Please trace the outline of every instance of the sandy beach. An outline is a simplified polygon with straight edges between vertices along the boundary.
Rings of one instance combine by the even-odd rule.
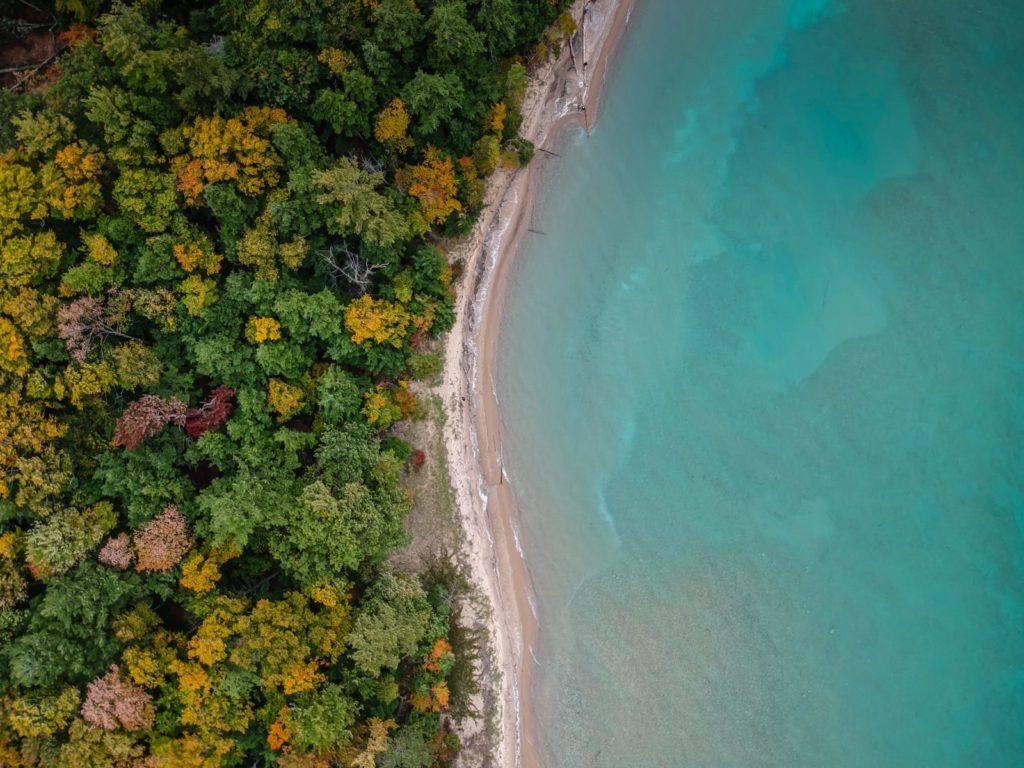
[[[495,393],[495,367],[502,309],[510,267],[530,217],[538,165],[547,157],[541,150],[553,145],[561,128],[575,124],[589,129],[596,118],[606,67],[627,25],[635,0],[578,0],[571,9],[578,25],[573,52],[567,48],[533,75],[524,104],[522,132],[539,150],[529,167],[516,171],[500,170],[490,179],[484,211],[471,234],[451,251],[450,257],[464,266],[457,303],[457,321],[446,343],[444,377],[439,392],[447,413],[445,441],[453,486],[465,535],[470,577],[492,606],[487,625],[493,654],[489,698],[499,733],[494,755],[477,755],[484,765],[495,764],[504,768],[539,768],[542,764],[537,748],[530,696],[533,663],[529,655],[539,629],[531,595],[531,580],[518,538],[518,513],[512,488],[505,482],[501,460],[501,420]]]

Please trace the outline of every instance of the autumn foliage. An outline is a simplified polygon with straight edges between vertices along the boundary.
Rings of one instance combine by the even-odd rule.
[[[135,571],[160,572],[169,570],[179,563],[192,544],[186,522],[176,506],[170,505],[133,535],[133,542],[135,553]]]
[[[462,205],[457,196],[458,190],[454,166],[450,157],[443,157],[435,147],[428,147],[425,152],[423,162],[400,171],[397,176],[397,181],[408,193],[419,201],[421,211],[427,222],[432,224],[444,222],[452,213],[461,210]]]
[[[107,730],[123,729],[130,731],[145,730],[152,725],[154,717],[154,709],[151,698],[143,688],[123,679],[117,664],[111,666],[107,673],[88,684],[81,712],[83,719],[91,725]]]
[[[130,450],[135,450],[146,440],[162,431],[167,424],[184,425],[187,411],[186,405],[176,398],[165,399],[156,395],[144,395],[128,405],[116,422],[114,434],[114,445],[124,447]]]

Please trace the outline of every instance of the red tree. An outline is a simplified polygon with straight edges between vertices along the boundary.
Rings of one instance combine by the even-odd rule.
[[[197,438],[206,432],[217,429],[228,420],[233,411],[232,397],[236,394],[234,390],[222,385],[213,390],[208,401],[197,408],[191,409],[186,414],[184,425],[186,433],[193,438]]]
[[[128,405],[115,424],[114,445],[134,450],[145,440],[161,431],[168,422],[183,426],[188,412],[185,404],[176,398],[167,400],[155,395],[145,395]]]

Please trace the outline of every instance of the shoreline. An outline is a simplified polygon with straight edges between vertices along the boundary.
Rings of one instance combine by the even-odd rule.
[[[495,386],[495,369],[501,318],[510,270],[533,209],[539,157],[524,169],[500,170],[489,180],[484,210],[470,235],[456,247],[453,260],[464,264],[456,306],[456,322],[446,342],[443,381],[439,390],[448,418],[443,433],[460,522],[465,534],[470,579],[490,602],[491,614],[483,617],[500,677],[490,692],[501,739],[494,748],[500,768],[541,768],[531,700],[533,663],[530,658],[539,630],[530,575],[519,541],[519,510],[501,463],[501,422]],[[576,71],[568,48],[532,75],[524,104],[521,134],[541,150],[556,142],[562,130],[575,124],[589,130],[596,120],[608,64],[625,31],[637,0],[576,0],[571,9],[575,19],[588,14],[581,40],[583,73]]]

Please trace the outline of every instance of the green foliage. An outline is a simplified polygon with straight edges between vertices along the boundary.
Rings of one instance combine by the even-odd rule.
[[[383,173],[369,173],[361,170],[354,159],[343,157],[338,159],[332,168],[315,173],[313,177],[314,184],[321,190],[316,202],[327,207],[329,212],[328,229],[332,234],[345,235],[361,235],[377,245],[388,246],[403,238],[408,233],[408,226],[387,197],[376,190],[384,181]]]
[[[529,47],[566,4],[547,0],[209,0],[198,5],[72,1],[57,4],[59,20],[82,19],[59,63],[27,93],[0,92],[0,664],[0,763],[37,768],[146,765],[353,764],[443,767],[458,748],[443,724],[460,691],[470,690],[473,653],[450,625],[444,590],[390,571],[387,556],[406,543],[411,494],[402,485],[409,444],[380,434],[417,409],[409,377],[437,377],[441,359],[420,352],[455,322],[450,268],[437,236],[469,226],[503,146],[525,157],[529,144],[516,139],[527,70],[507,58]],[[94,728],[103,690],[129,693],[148,730]]]
[[[102,539],[116,524],[117,516],[110,502],[101,502],[85,510],[69,509],[57,511],[34,525],[26,536],[26,554],[28,561],[34,565],[39,574],[47,576],[63,574],[83,558],[88,551],[97,546]]]
[[[404,656],[411,655],[424,637],[431,614],[431,609],[418,585],[406,576],[384,571],[368,592],[356,617],[349,640],[353,659],[359,671],[372,677],[378,676],[382,669],[395,669]]]

